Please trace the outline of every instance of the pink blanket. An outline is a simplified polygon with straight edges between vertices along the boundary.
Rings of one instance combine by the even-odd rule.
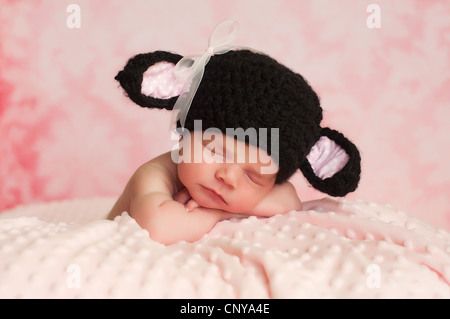
[[[372,203],[325,200],[316,202],[309,211],[293,211],[287,214],[261,219],[254,217],[241,220],[235,219],[221,222],[199,241],[193,244],[182,242],[167,247],[151,240],[126,212],[111,222],[103,219],[114,201],[109,199],[92,199],[23,206],[0,214],[0,298],[232,298],[450,298],[450,233],[429,225],[391,207]]]

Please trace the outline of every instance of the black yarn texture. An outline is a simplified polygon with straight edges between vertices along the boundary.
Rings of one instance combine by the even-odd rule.
[[[241,128],[245,130],[252,128],[267,128],[267,133],[271,132],[271,128],[279,128],[279,136],[277,149],[271,150],[272,143],[270,134],[267,139],[267,147],[258,144],[270,154],[278,151],[279,167],[276,183],[284,183],[299,169],[314,188],[333,196],[343,196],[357,188],[360,178],[361,168],[360,164],[361,160],[357,147],[341,133],[331,129],[321,127],[322,110],[318,96],[305,79],[299,74],[292,71],[267,55],[244,50],[238,50],[219,55],[212,56],[205,68],[204,74],[186,118],[185,128],[191,131],[194,129],[194,120],[201,120],[203,129],[210,128],[218,128],[225,134],[227,128]],[[115,77],[131,100],[142,107],[172,110],[177,98],[159,99],[141,94],[142,74],[153,64],[164,61],[176,64],[183,56],[163,51],[156,51],[151,53],[137,55],[129,60],[125,67]],[[321,136],[327,136],[341,146],[349,156],[349,160],[345,167],[330,178],[321,179],[315,175],[306,157],[313,146]]]

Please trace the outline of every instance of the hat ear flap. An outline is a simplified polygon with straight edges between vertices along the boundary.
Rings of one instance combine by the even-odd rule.
[[[130,59],[122,70],[117,74],[115,78],[120,84],[130,99],[137,104],[143,107],[165,109],[172,110],[177,98],[181,93],[185,84],[177,80],[173,72],[177,62],[181,60],[182,56],[164,51],[156,51],[151,53],[139,54]]]
[[[333,196],[345,196],[347,193],[352,192],[357,188],[360,178],[361,168],[361,161],[360,154],[355,145],[339,132],[328,128],[321,129],[321,137],[315,144],[299,168],[312,186],[318,190]]]

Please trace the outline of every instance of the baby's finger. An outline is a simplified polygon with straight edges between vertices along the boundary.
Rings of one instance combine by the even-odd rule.
[[[186,207],[186,211],[189,212],[190,212],[194,209],[199,206],[195,200],[191,199],[192,200],[189,200],[185,207]]]

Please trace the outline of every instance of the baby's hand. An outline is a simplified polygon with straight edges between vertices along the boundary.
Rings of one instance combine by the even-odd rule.
[[[189,200],[187,204],[185,206],[187,212],[191,212],[194,209],[198,207],[199,207],[199,206],[195,200],[191,199],[192,200]]]
[[[186,211],[189,212],[190,212],[197,207],[199,207],[199,206],[195,200],[191,197],[187,189],[185,188],[173,196],[173,199],[178,202],[184,205],[185,205]]]

